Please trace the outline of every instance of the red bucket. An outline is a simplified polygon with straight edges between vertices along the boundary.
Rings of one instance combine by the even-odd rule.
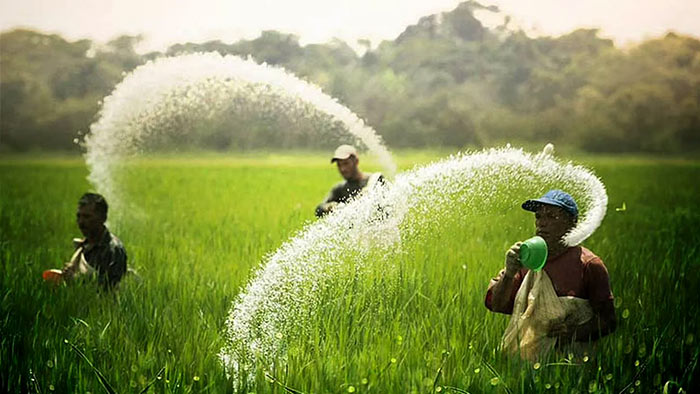
[[[42,276],[44,280],[44,281],[49,282],[56,284],[62,283],[63,279],[63,275],[61,270],[57,269],[50,269],[43,272]]]

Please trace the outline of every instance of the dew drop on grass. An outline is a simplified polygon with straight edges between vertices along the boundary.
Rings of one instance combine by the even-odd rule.
[[[397,359],[395,358],[391,358],[390,362],[393,364],[397,363]]]
[[[493,386],[495,386],[499,384],[500,379],[498,377],[494,377],[490,380],[490,384]]]
[[[200,381],[200,377],[196,375],[193,377],[194,382],[198,382]]]
[[[50,384],[49,386],[49,390],[51,391],[55,391],[55,388],[53,384]]]
[[[549,390],[553,387],[552,386],[550,383],[546,383],[548,384],[545,384],[545,389]]]
[[[369,381],[368,382],[368,378],[363,378],[361,381],[361,382],[363,385],[367,385]]]
[[[589,361],[589,357],[588,356],[584,356],[583,358],[583,362],[586,363]]]
[[[615,308],[619,308],[622,304],[622,297],[618,297],[620,296],[616,297],[615,296],[614,302],[614,306]]]
[[[441,386],[437,386],[435,390],[435,391],[439,393],[439,392],[443,392],[441,391],[443,390]]]
[[[48,360],[46,363],[46,366],[49,368],[53,368],[54,366],[54,364],[52,360]]]
[[[474,371],[475,374],[479,374],[480,372],[480,368],[475,368]]]
[[[609,381],[613,379],[613,374],[610,374],[610,373],[606,375],[605,376],[606,381]]]
[[[630,314],[630,313],[629,309],[624,309],[623,313],[622,314],[622,318],[625,319],[629,318]]]
[[[643,344],[639,346],[638,353],[638,357],[643,358],[646,354],[646,346]]]
[[[595,381],[590,381],[588,387],[588,392],[591,393],[595,393],[597,390],[597,382]]]
[[[639,367],[640,363],[640,362],[639,360],[635,360],[634,365],[635,367]]]
[[[350,386],[347,388],[347,392],[350,393],[354,393],[356,389],[355,388],[354,386]]]
[[[535,370],[539,370],[541,366],[542,365],[538,362],[537,362],[533,365],[533,369]]]

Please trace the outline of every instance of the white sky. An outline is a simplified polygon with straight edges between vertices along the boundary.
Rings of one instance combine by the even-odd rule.
[[[4,31],[15,27],[28,27],[51,33],[58,33],[71,40],[88,38],[102,43],[121,34],[143,34],[146,38],[142,50],[165,50],[169,44],[181,42],[200,42],[216,39],[230,44],[242,38],[255,38],[262,30],[271,29],[299,35],[302,43],[325,42],[336,36],[353,45],[359,38],[369,38],[375,46],[382,39],[394,39],[407,25],[415,23],[421,16],[453,9],[460,0],[190,0],[0,0],[0,30]],[[670,30],[700,37],[700,0],[483,0],[482,4],[496,4],[526,30],[533,33],[556,35],[569,32],[578,27],[600,27],[605,37],[614,38],[619,45],[658,36]]]

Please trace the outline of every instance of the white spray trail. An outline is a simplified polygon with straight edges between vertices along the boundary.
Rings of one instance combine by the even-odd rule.
[[[319,87],[299,79],[282,69],[233,56],[222,56],[217,53],[198,53],[154,60],[139,67],[125,77],[110,95],[104,99],[99,118],[91,127],[90,133],[85,140],[87,164],[90,170],[89,181],[114,204],[119,204],[119,190],[114,184],[114,169],[127,158],[140,153],[162,140],[177,140],[177,133],[186,134],[203,122],[227,116],[232,112],[256,111],[273,116],[284,114],[293,122],[302,119],[333,126],[342,125],[349,137],[359,143],[378,159],[386,175],[393,178],[396,167],[389,153],[376,133],[351,111],[323,92]],[[337,132],[335,127],[326,127],[323,132]]]
[[[519,207],[523,197],[538,197],[551,188],[565,189],[577,199],[581,213],[579,222],[564,241],[569,245],[576,245],[591,235],[603,220],[607,205],[607,194],[601,181],[587,169],[570,163],[563,163],[552,157],[550,148],[537,155],[526,154],[521,150],[505,148],[455,156],[431,165],[397,175],[393,184],[373,189],[325,218],[306,227],[266,259],[253,278],[233,303],[227,322],[225,333],[227,344],[220,353],[223,363],[238,384],[252,378],[256,365],[269,366],[276,359],[284,359],[289,336],[301,335],[309,329],[304,324],[316,311],[321,291],[330,281],[343,273],[344,258],[349,255],[360,256],[358,264],[362,269],[362,254],[372,253],[372,257],[401,253],[401,240],[421,243],[422,231],[427,225],[438,225],[450,214],[468,218],[468,214],[486,210],[492,205]],[[463,211],[453,212],[457,206]]]

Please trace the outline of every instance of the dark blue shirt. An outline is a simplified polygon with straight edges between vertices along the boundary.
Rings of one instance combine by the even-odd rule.
[[[76,246],[83,247],[83,255],[87,263],[97,271],[98,275],[98,282],[104,289],[108,289],[116,285],[127,271],[127,256],[126,251],[121,241],[106,228],[99,242],[91,246],[84,240]]]

